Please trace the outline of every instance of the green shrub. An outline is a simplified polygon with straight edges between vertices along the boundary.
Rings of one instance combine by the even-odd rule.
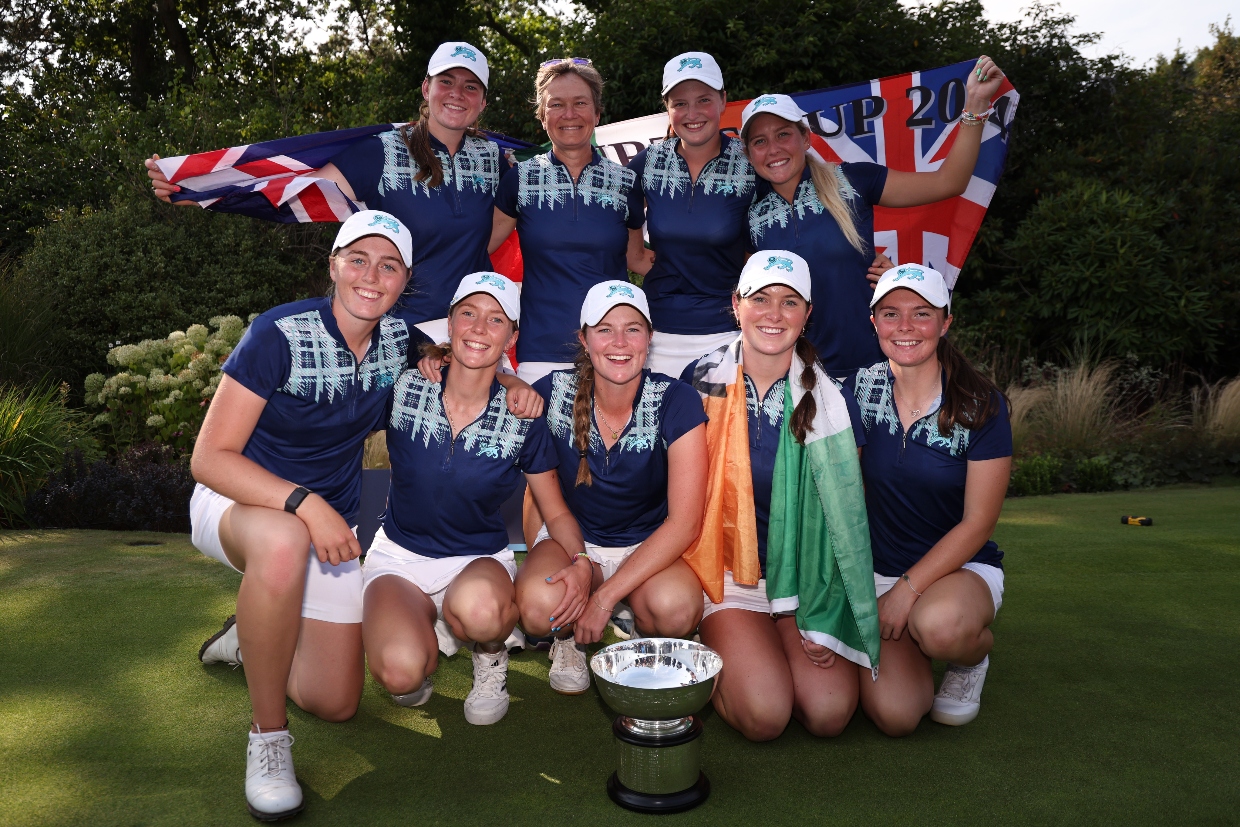
[[[175,331],[163,339],[147,339],[136,345],[121,345],[108,351],[107,362],[122,371],[109,377],[97,373],[87,376],[84,387],[87,406],[106,408],[94,420],[110,434],[110,448],[120,450],[142,442],[156,442],[186,454],[192,447],[209,403],[222,377],[221,366],[243,335],[246,326],[237,316],[219,316],[209,321],[215,332],[200,324],[191,325],[185,332]]]
[[[1034,455],[1015,461],[1011,478],[1009,492],[1015,496],[1030,496],[1051,494],[1057,490],[1062,466],[1062,461],[1051,455]]]
[[[234,215],[218,215],[195,208],[174,208],[149,199],[119,203],[105,210],[68,211],[39,231],[33,245],[20,262],[25,277],[40,286],[57,322],[55,341],[63,350],[74,388],[85,375],[106,370],[105,356],[116,344],[163,337],[171,329],[184,330],[197,321],[219,315],[247,316],[316,292],[315,279],[326,278],[326,244],[314,249],[298,247],[296,233],[322,234],[334,228],[315,225],[291,228]]]
[[[39,382],[50,372],[55,372],[58,353],[55,343],[56,316],[48,305],[43,291],[37,291],[9,265],[0,262],[0,384],[13,384],[28,385]]]
[[[20,519],[24,510],[23,504],[27,494],[37,488],[58,466],[73,436],[74,417],[63,401],[68,389],[45,385],[29,390],[9,385],[0,387],[0,526],[14,526]]]
[[[1072,472],[1073,479],[1076,490],[1082,492],[1101,492],[1114,490],[1118,487],[1110,458],[1106,456],[1099,456],[1077,462]]]

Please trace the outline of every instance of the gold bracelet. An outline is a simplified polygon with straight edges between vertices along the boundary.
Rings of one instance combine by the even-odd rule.
[[[916,590],[913,586],[910,579],[906,573],[901,575],[902,580],[908,585],[909,589],[913,591],[914,594],[920,597],[924,594]]]
[[[592,595],[592,599],[596,606],[601,610],[605,612],[610,614],[610,610],[603,606],[597,599],[597,595]]]

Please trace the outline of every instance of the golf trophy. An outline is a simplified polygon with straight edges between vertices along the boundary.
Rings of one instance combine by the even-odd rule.
[[[708,703],[723,664],[719,654],[704,645],[687,640],[667,638],[643,638],[611,645],[597,652],[589,662],[604,701],[618,714],[612,728],[619,745],[619,768],[608,780],[608,795],[623,808],[646,813],[673,813],[688,810],[704,802],[710,793],[710,783],[700,769],[700,742],[703,726],[695,714]]]

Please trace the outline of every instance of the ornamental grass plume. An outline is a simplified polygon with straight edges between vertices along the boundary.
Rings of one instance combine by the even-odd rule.
[[[1222,443],[1240,443],[1240,376],[1229,381],[1223,380],[1207,387],[1202,391],[1193,395],[1195,425],[1208,437]]]
[[[386,440],[386,431],[377,431],[369,436],[365,441],[363,464],[364,469],[385,469],[390,468],[390,462]]]
[[[1050,390],[1043,386],[1034,386],[1024,387],[1013,384],[1008,387],[1006,393],[1009,404],[1009,411],[1013,442],[1013,452],[1015,456],[1022,456],[1036,433],[1037,427],[1036,419],[1050,396]]]
[[[1114,382],[1115,366],[1109,362],[1093,365],[1081,359],[1076,365],[1059,371],[1053,381],[1046,386],[1048,395],[1034,417],[1038,434],[1046,449],[1060,456],[1094,456],[1102,452],[1107,445],[1120,437],[1122,428],[1117,416],[1117,389]]]

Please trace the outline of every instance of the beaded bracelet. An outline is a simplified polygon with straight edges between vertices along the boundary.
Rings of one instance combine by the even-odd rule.
[[[973,113],[967,110],[963,110],[960,117],[961,125],[974,126],[984,125],[988,120],[991,110],[987,109],[984,113]]]

